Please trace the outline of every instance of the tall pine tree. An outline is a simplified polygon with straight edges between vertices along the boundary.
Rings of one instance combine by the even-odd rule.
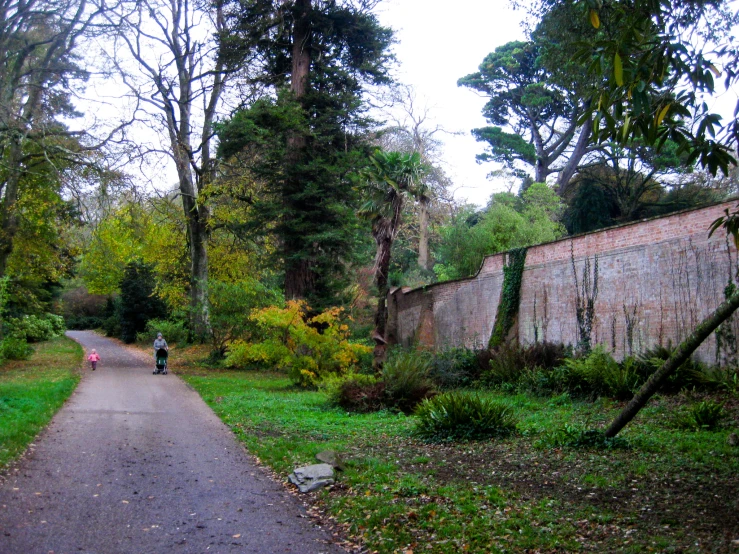
[[[355,211],[358,201],[350,178],[355,169],[366,163],[369,146],[363,138],[373,123],[367,118],[362,98],[368,87],[389,82],[388,72],[392,31],[380,25],[365,3],[299,0],[287,1],[251,0],[234,5],[230,15],[230,32],[223,38],[225,50],[233,56],[262,64],[257,80],[269,93],[247,108],[238,112],[220,128],[220,155],[228,161],[227,167],[240,175],[238,198],[245,201],[249,215],[244,231],[259,234],[268,230],[278,238],[277,254],[284,269],[284,285],[286,298],[304,298],[318,306],[333,302],[345,279],[346,263],[355,247],[357,221]]]

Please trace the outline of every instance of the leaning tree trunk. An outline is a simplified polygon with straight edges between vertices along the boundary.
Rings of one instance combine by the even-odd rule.
[[[419,202],[419,235],[418,258],[418,266],[425,270],[429,270],[429,234],[428,230],[429,224],[429,198],[425,195],[420,197]]]
[[[605,432],[605,437],[614,437],[631,421],[671,374],[679,368],[715,329],[732,315],[739,307],[739,292],[736,292],[720,305],[717,310],[699,324],[687,339],[683,341],[667,360],[663,364],[645,383],[630,402],[614,420]]]
[[[591,118],[587,118],[580,130],[580,135],[572,153],[568,161],[564,167],[560,172],[557,179],[557,192],[560,197],[564,197],[565,192],[571,180],[575,174],[582,159],[588,151],[588,148],[592,134],[593,123]]]

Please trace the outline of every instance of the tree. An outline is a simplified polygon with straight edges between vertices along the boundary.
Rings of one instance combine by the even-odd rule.
[[[439,125],[430,124],[431,110],[428,105],[421,105],[413,87],[401,85],[393,90],[389,112],[390,125],[379,132],[378,145],[385,151],[397,151],[407,153],[417,152],[426,168],[424,182],[419,185],[419,192],[416,203],[412,205],[416,212],[403,219],[414,223],[400,230],[400,237],[409,226],[415,234],[414,238],[408,237],[408,242],[416,242],[417,257],[416,262],[422,273],[431,269],[429,243],[430,239],[431,213],[435,203],[452,200],[449,191],[451,181],[443,169],[441,157],[442,143],[438,136],[448,132]]]
[[[201,199],[202,192],[213,179],[215,170],[212,154],[213,126],[227,79],[233,68],[221,53],[216,39],[225,27],[224,2],[220,0],[208,4],[178,0],[124,0],[115,13],[108,13],[107,18],[116,31],[114,60],[130,92],[143,108],[139,115],[164,134],[169,145],[167,152],[176,167],[180,194],[187,225],[187,236],[190,258],[190,298],[193,333],[201,338],[210,332],[209,314],[207,298],[208,266],[209,208]],[[126,57],[133,59],[134,69],[128,70]]]
[[[155,280],[151,267],[137,260],[131,262],[126,265],[120,287],[121,291],[119,306],[119,311],[121,331],[121,339],[127,343],[135,342],[137,333],[142,332],[146,329],[146,324],[150,319],[166,317],[167,313],[165,303],[155,294]]]
[[[365,175],[366,185],[364,191],[367,199],[359,213],[372,221],[372,234],[376,244],[376,253],[374,269],[378,297],[373,336],[375,343],[374,358],[376,368],[384,361],[387,342],[386,338],[388,278],[393,243],[401,223],[403,208],[406,199],[419,194],[417,187],[422,178],[424,170],[419,153],[407,154],[392,152],[376,151],[370,158],[371,164]]]
[[[51,311],[53,302],[61,287],[61,282],[72,275],[78,251],[65,234],[66,229],[79,224],[76,213],[71,204],[61,198],[57,187],[51,185],[57,183],[57,171],[47,163],[44,169],[38,164],[33,173],[23,177],[15,208],[18,225],[13,241],[14,247],[7,260],[5,276],[8,280],[8,296],[7,309],[14,314],[39,314]]]
[[[213,333],[212,338],[213,354],[223,358],[229,345],[239,339],[250,339],[257,327],[252,317],[257,310],[271,306],[284,304],[280,294],[274,290],[267,287],[255,279],[247,277],[236,284],[213,280],[209,284],[209,298],[212,310]]]
[[[67,166],[71,163],[87,162],[85,154],[95,147],[81,143],[88,133],[71,131],[62,121],[78,116],[70,101],[70,94],[86,79],[87,73],[77,65],[79,42],[89,33],[104,9],[104,5],[85,0],[30,0],[23,2],[0,0],[0,135],[0,196],[0,276],[4,275],[21,224],[18,203],[28,183],[39,183],[32,175],[40,168],[40,174],[57,165]],[[45,182],[50,186],[60,189],[60,174]]]
[[[715,175],[719,169],[726,174],[736,162],[731,150],[739,137],[739,123],[736,115],[724,125],[720,114],[712,113],[703,99],[716,93],[716,79],[723,76],[726,89],[732,88],[739,76],[736,67],[739,51],[733,40],[733,29],[739,17],[726,0],[573,0],[567,2],[582,21],[588,21],[593,28],[599,30],[596,40],[582,46],[579,57],[589,75],[604,79],[603,86],[589,93],[589,108],[593,115],[593,135],[595,140],[609,140],[623,144],[636,140],[658,148],[669,140],[677,144],[680,152],[686,154],[688,164],[698,163]],[[542,0],[537,15],[544,16],[562,4],[563,0]]]
[[[139,203],[127,202],[107,215],[95,228],[87,244],[85,245],[79,268],[79,273],[91,293],[99,295],[111,295],[119,291],[126,267],[131,262],[142,257],[145,246],[146,227],[149,225],[148,216]]]
[[[366,116],[362,97],[370,85],[386,84],[392,31],[379,25],[366,2],[251,0],[235,5],[223,48],[237,60],[253,57],[261,72],[253,79],[269,93],[233,115],[220,129],[220,156],[242,179],[233,197],[243,202],[250,217],[241,230],[255,237],[272,233],[278,246],[275,258],[284,271],[284,284],[286,299],[306,298],[314,309],[331,304],[346,283],[347,266],[355,253],[359,226],[354,211],[358,201],[350,175],[364,164],[370,147],[365,132],[374,125]],[[244,195],[244,181],[251,190]]]
[[[570,202],[565,214],[565,220],[571,232],[585,232],[613,224],[621,223],[670,212],[709,202],[717,197],[704,188],[704,193],[687,194],[688,188],[680,186],[679,180],[690,174],[692,169],[684,164],[684,156],[678,156],[675,143],[668,144],[659,151],[640,142],[636,142],[626,146],[614,143],[605,144],[593,158],[593,163],[579,172],[570,184]]]
[[[545,182],[549,174],[558,173],[558,190],[563,191],[581,160],[592,148],[588,146],[590,123],[578,131],[586,106],[582,100],[581,87],[563,87],[551,71],[541,64],[541,46],[535,41],[524,42],[516,41],[499,47],[485,58],[478,72],[459,79],[458,85],[468,87],[490,98],[483,110],[486,120],[495,126],[473,129],[472,133],[478,141],[488,143],[489,152],[476,156],[479,161],[494,161],[505,164],[520,176],[524,176],[519,164],[534,167],[534,182]]]
[[[433,268],[441,280],[457,279],[473,275],[479,270],[485,256],[519,247],[555,240],[564,235],[564,227],[558,222],[563,207],[560,199],[550,187],[543,183],[533,183],[519,198],[510,193],[494,194],[484,212],[480,213],[469,207],[462,209],[442,231],[442,239],[437,252],[438,264]]]

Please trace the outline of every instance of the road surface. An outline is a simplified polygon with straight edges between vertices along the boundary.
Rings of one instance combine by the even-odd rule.
[[[316,526],[296,500],[255,465],[230,432],[192,389],[174,375],[152,375],[154,358],[91,332],[68,332],[88,350],[96,348],[102,359],[94,373],[88,370],[75,393],[38,438],[32,451],[8,474],[0,487],[0,553],[22,554],[86,554],[232,553],[336,553],[345,552],[332,542],[329,532]]]

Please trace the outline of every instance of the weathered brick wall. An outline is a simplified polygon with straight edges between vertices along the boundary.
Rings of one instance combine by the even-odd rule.
[[[522,283],[517,332],[520,341],[525,344],[544,340],[574,345],[579,342],[577,304],[587,300],[586,279],[593,289],[597,264],[597,295],[595,299],[595,317],[591,336],[593,343],[601,343],[618,356],[640,352],[653,345],[680,342],[696,324],[717,307],[723,298],[723,290],[736,268],[737,252],[721,231],[708,240],[707,228],[732,202],[600,231],[529,248]],[[415,344],[438,348],[450,346],[477,346],[486,344],[491,334],[501,290],[506,253],[487,257],[476,277],[414,289],[395,290],[390,296],[390,313],[398,342],[407,346]],[[716,342],[713,337],[699,349],[698,357],[707,362],[717,361]]]

